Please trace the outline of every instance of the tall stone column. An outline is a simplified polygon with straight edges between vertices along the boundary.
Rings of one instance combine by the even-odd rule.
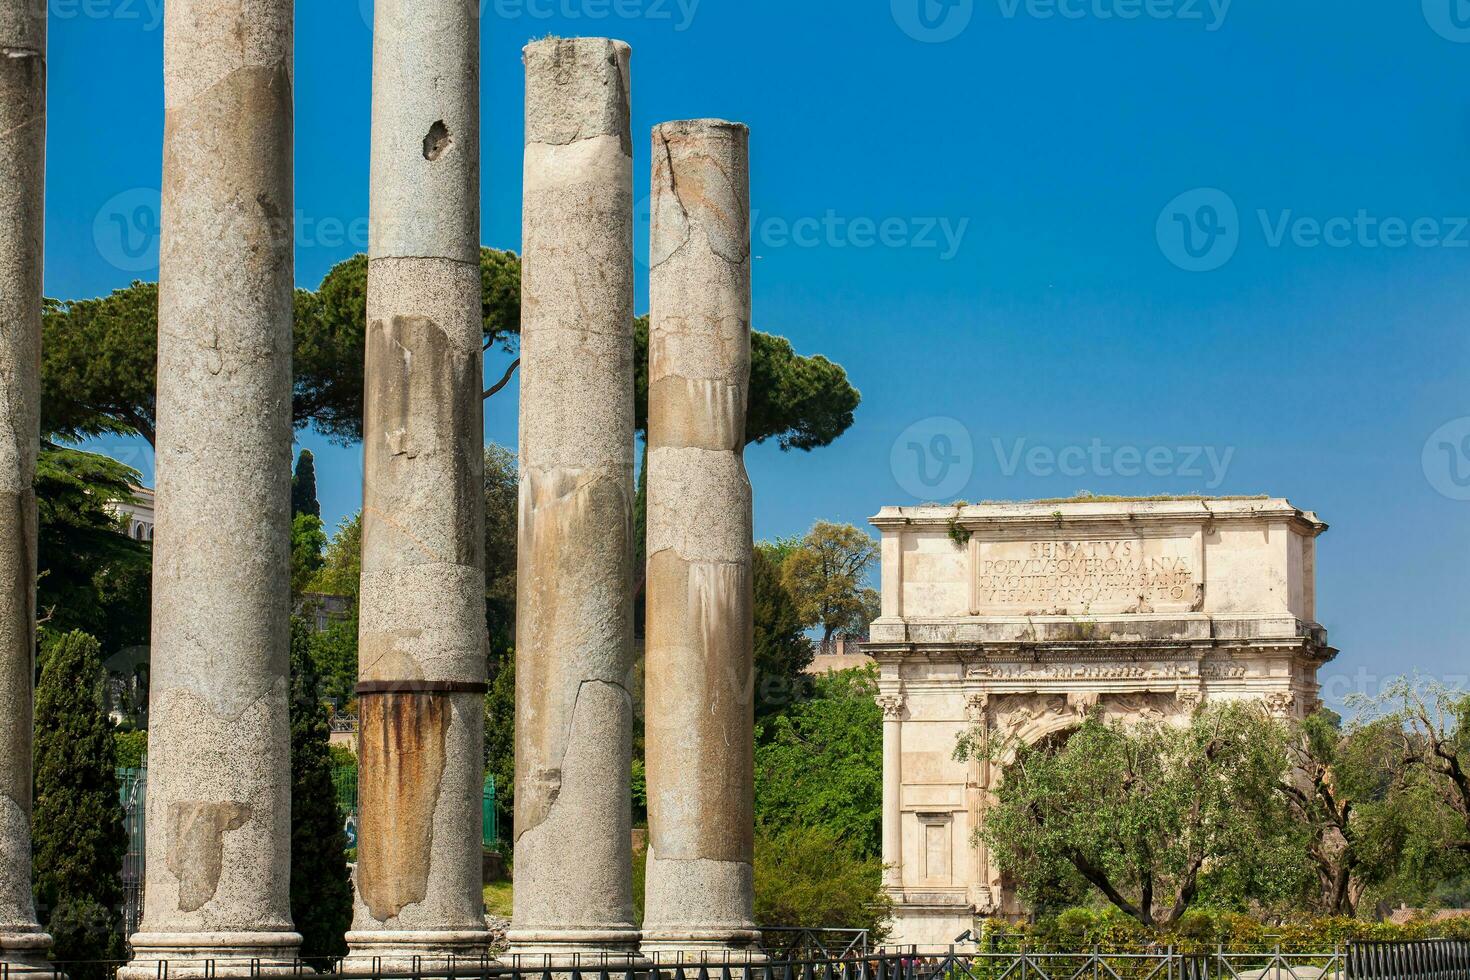
[[[751,952],[758,938],[753,917],[753,665],[751,491],[743,462],[750,365],[751,276],[749,240],[748,130],[741,124],[715,120],[668,122],[653,129],[651,217],[645,711],[650,832],[643,946],[645,953],[715,955]]]
[[[884,887],[892,891],[902,890],[902,818],[901,811],[902,789],[902,720],[905,698],[902,694],[881,695],[877,700],[883,712],[883,756],[882,773],[883,785],[882,850]]]
[[[551,956],[557,962],[633,956],[638,942],[631,897],[631,815],[630,792],[633,555],[633,337],[632,178],[629,124],[629,46],[606,38],[546,39],[526,46],[526,132],[523,240],[520,436],[521,475],[518,565],[515,864],[517,871],[510,951]]]
[[[31,813],[36,546],[36,508],[33,485],[38,450],[44,185],[46,5],[24,0],[0,1],[0,200],[0,579],[5,585],[0,591],[0,965],[9,970],[46,969],[44,955],[52,940],[38,926],[32,895],[30,819]]]
[[[149,778],[146,821],[146,893],[142,924],[123,980],[154,979],[164,958],[170,978],[286,971],[300,947],[290,914],[289,573],[293,254],[293,6],[290,0],[171,0],[164,13],[165,118],[160,257],[156,470],[157,494],[153,568]]]
[[[450,956],[477,957],[489,949],[482,897],[482,783],[487,640],[484,606],[484,553],[481,278],[479,260],[479,21],[477,0],[377,0],[374,21],[373,101],[364,432],[364,489],[359,655],[360,764],[357,894],[348,968],[398,970],[433,967]]]

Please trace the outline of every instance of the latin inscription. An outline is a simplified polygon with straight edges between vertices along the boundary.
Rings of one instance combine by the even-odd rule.
[[[1188,604],[1194,601],[1198,579],[1188,539],[1134,539],[1075,541],[980,542],[976,600],[980,606],[1022,607],[1024,611],[1043,614],[1061,611],[1072,615],[1093,611],[1150,612],[1155,604]]]

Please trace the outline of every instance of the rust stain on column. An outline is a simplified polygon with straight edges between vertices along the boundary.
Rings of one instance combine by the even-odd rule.
[[[446,763],[446,741],[450,718],[450,700],[447,695],[431,693],[388,693],[359,695],[360,730],[359,845],[358,888],[373,917],[382,923],[399,914],[405,907],[423,901],[428,891],[434,819]]]

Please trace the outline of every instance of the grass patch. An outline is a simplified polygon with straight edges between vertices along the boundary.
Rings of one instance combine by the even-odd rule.
[[[510,880],[494,882],[484,886],[484,898],[486,909],[488,914],[504,918],[510,918],[512,914],[512,907],[513,885]]]

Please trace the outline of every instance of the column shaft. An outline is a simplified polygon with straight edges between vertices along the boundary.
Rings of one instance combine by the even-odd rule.
[[[483,916],[481,853],[485,670],[484,553],[481,281],[479,261],[479,21],[477,0],[377,0],[374,23],[370,241],[365,375],[363,539],[360,608],[360,841],[349,968],[403,970],[437,968],[449,955],[478,957],[491,941]]]
[[[882,858],[884,863],[884,884],[891,892],[901,890],[903,881],[902,868],[901,804],[902,796],[902,744],[901,737],[904,700],[902,696],[882,696],[878,699],[884,714],[883,745],[883,774]]]
[[[633,334],[632,186],[627,45],[606,38],[546,39],[526,46],[526,133],[523,238],[520,437],[521,474],[518,570],[515,844],[516,886],[511,945],[512,953],[626,957],[637,951],[631,892],[630,800],[633,546]]]
[[[0,178],[0,580],[5,583],[0,593],[0,963],[12,971],[45,968],[44,954],[51,942],[38,925],[32,897],[30,818],[31,814],[36,550],[36,505],[33,487],[39,436],[39,380],[41,321],[46,62],[46,6],[25,0],[2,0],[0,8]]]
[[[157,529],[154,541],[146,898],[142,924],[124,980],[158,976],[158,960],[167,959],[170,978],[287,971],[299,945],[290,914],[289,594],[292,302],[293,295],[292,96],[293,23],[291,0],[171,0],[165,11],[165,118],[158,321]]]
[[[651,221],[647,544],[646,737],[650,832],[643,950],[647,952],[719,955],[732,950],[749,951],[758,938],[753,921],[753,664],[751,491],[743,463],[749,379],[751,297],[749,235],[748,130],[742,125],[714,119],[664,123],[653,130]]]

